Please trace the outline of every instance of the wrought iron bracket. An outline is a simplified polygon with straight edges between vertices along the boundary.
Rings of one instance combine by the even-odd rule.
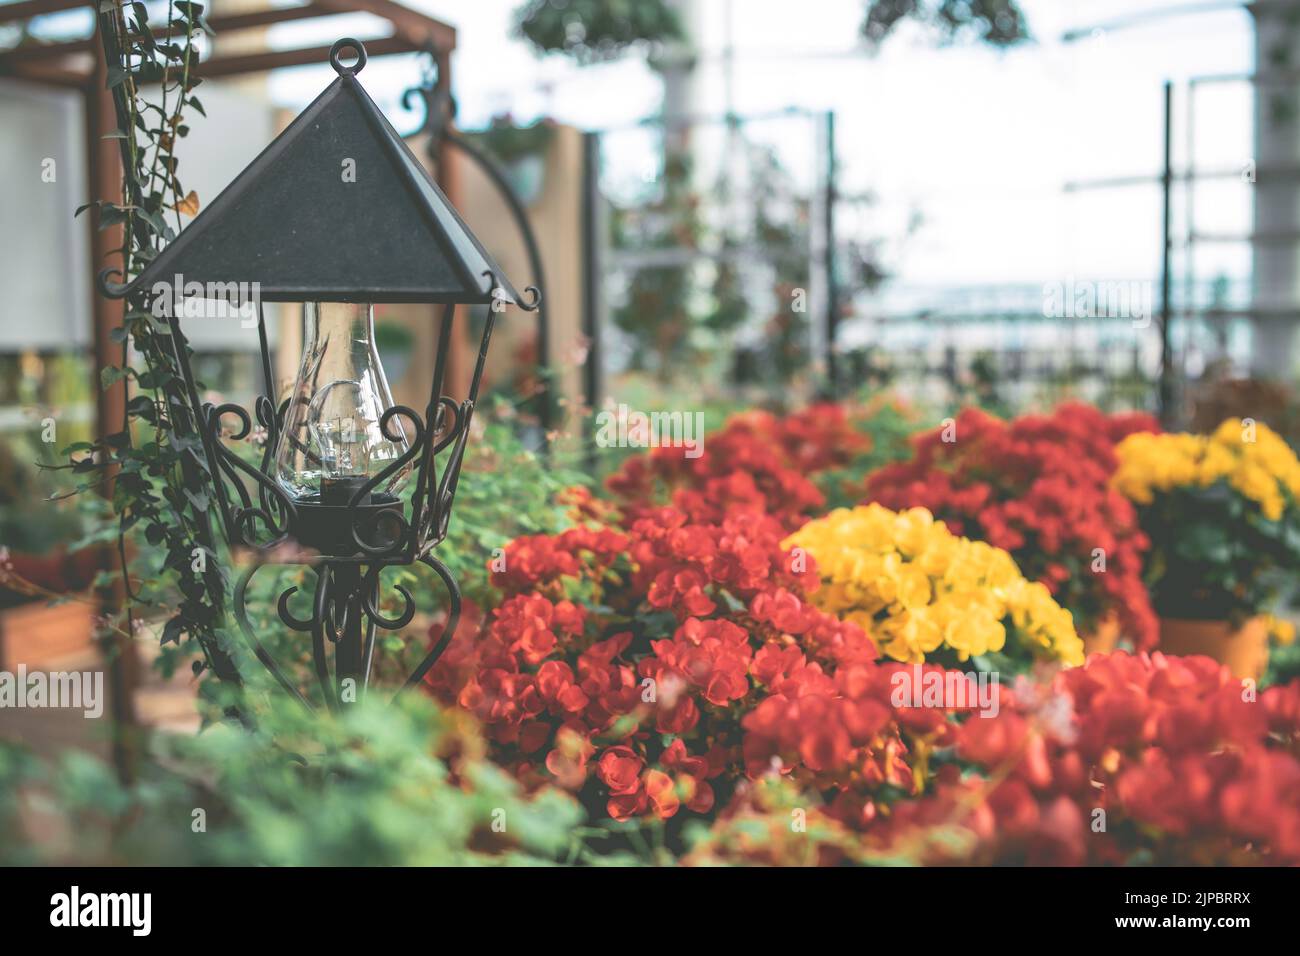
[[[394,587],[403,604],[397,615],[386,616],[381,609],[382,571],[407,564],[381,561],[365,564],[307,555],[280,559],[263,554],[240,575],[234,590],[234,611],[245,645],[279,685],[305,708],[315,712],[320,706],[311,699],[317,696],[327,710],[336,714],[349,704],[360,701],[368,693],[378,630],[397,631],[409,625],[416,615],[416,600],[402,584]],[[248,615],[248,590],[256,574],[266,566],[314,569],[317,583],[310,616],[297,617],[289,606],[300,585],[296,584],[283,588],[275,602],[279,619],[291,632],[311,634],[312,659],[318,694],[305,693],[290,678],[259,637]],[[397,693],[420,684],[445,651],[455,633],[461,617],[463,601],[457,581],[445,564],[431,554],[424,554],[416,562],[432,569],[442,582],[447,593],[446,623],[442,636],[424,655]]]

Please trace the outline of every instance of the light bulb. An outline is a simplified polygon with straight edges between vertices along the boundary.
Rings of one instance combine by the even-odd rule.
[[[305,308],[304,357],[290,397],[276,453],[277,476],[282,486],[301,501],[347,506],[358,491],[410,448],[399,417],[393,418],[388,427],[389,435],[399,436],[396,442],[382,432],[380,421],[393,402],[374,343],[373,320],[369,304],[308,303]],[[409,473],[409,464],[380,483],[360,503],[367,503],[375,496],[393,496]]]
[[[372,416],[364,389],[359,382],[339,380],[328,384],[316,392],[309,405],[307,427],[321,465],[320,493],[322,504],[346,504],[357,490],[362,488],[370,476],[370,465],[373,454],[386,443],[380,431],[378,419]]]

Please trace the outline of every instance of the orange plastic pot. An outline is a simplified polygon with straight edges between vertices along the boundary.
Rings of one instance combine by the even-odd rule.
[[[1228,621],[1160,618],[1160,652],[1172,655],[1205,655],[1223,664],[1237,677],[1258,679],[1263,673],[1267,664],[1269,648],[1269,631],[1266,619],[1258,616],[1249,619],[1236,629]]]
[[[1092,633],[1082,635],[1086,657],[1096,653],[1107,654],[1116,649],[1121,631],[1118,617],[1114,613],[1110,613],[1100,620]]]

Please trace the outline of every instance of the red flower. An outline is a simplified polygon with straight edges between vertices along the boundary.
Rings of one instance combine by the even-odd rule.
[[[676,814],[682,802],[677,795],[674,781],[665,773],[655,770],[648,770],[645,776],[645,788],[648,799],[653,810],[661,819],[666,819]]]
[[[1117,615],[1125,635],[1139,648],[1151,648],[1157,640],[1157,621],[1141,579],[1143,556],[1149,546],[1131,503],[1109,485],[1116,466],[1114,443],[1135,430],[1159,430],[1155,420],[1136,414],[1111,419],[1092,406],[1067,402],[1048,415],[1027,415],[1006,423],[975,409],[964,410],[955,421],[957,441],[947,441],[944,428],[918,436],[913,460],[884,467],[868,477],[867,499],[897,509],[918,506],[927,508],[958,534],[978,538],[1011,552],[1026,577],[1042,581],[1084,629],[1097,627],[1107,615]]]
[[[650,502],[668,500],[694,522],[716,525],[741,512],[774,517],[789,532],[824,506],[824,497],[807,475],[846,464],[870,449],[870,438],[858,429],[846,407],[823,403],[781,419],[763,411],[734,416],[721,431],[708,436],[704,454],[689,460],[681,447],[659,447],[646,456],[632,457],[606,484],[634,519],[652,509]]]
[[[611,819],[622,822],[642,813],[646,810],[648,802],[646,790],[638,788],[635,792],[615,795],[608,800],[606,807]]]
[[[612,794],[619,795],[635,793],[639,786],[639,776],[644,763],[628,746],[616,746],[607,749],[602,755],[598,763],[597,772],[602,782],[608,786]]]

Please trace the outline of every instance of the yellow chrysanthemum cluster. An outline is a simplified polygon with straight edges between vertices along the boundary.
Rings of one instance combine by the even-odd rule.
[[[1272,614],[1264,614],[1263,618],[1270,637],[1281,644],[1288,645],[1294,642],[1297,630],[1295,624],[1291,621]]]
[[[953,649],[960,660],[1005,649],[1010,631],[1013,655],[1017,648],[1029,651],[1033,657],[1060,660],[1071,665],[1084,662],[1083,645],[1075,630],[1070,612],[1057,604],[1043,584],[1026,580],[1007,551],[954,535],[922,507],[896,513],[875,503],[850,509],[838,509],[805,525],[782,544],[787,548],[801,548],[813,557],[824,585],[811,595],[818,607],[861,626],[890,658],[917,664],[942,647]]]
[[[1246,498],[1258,504],[1265,518],[1280,521],[1290,502],[1300,499],[1300,462],[1287,443],[1264,424],[1228,418],[1211,435],[1134,433],[1121,441],[1116,449],[1120,464],[1113,478],[1114,487],[1137,504],[1151,504],[1156,494],[1180,487],[1208,487],[1222,479]]]

